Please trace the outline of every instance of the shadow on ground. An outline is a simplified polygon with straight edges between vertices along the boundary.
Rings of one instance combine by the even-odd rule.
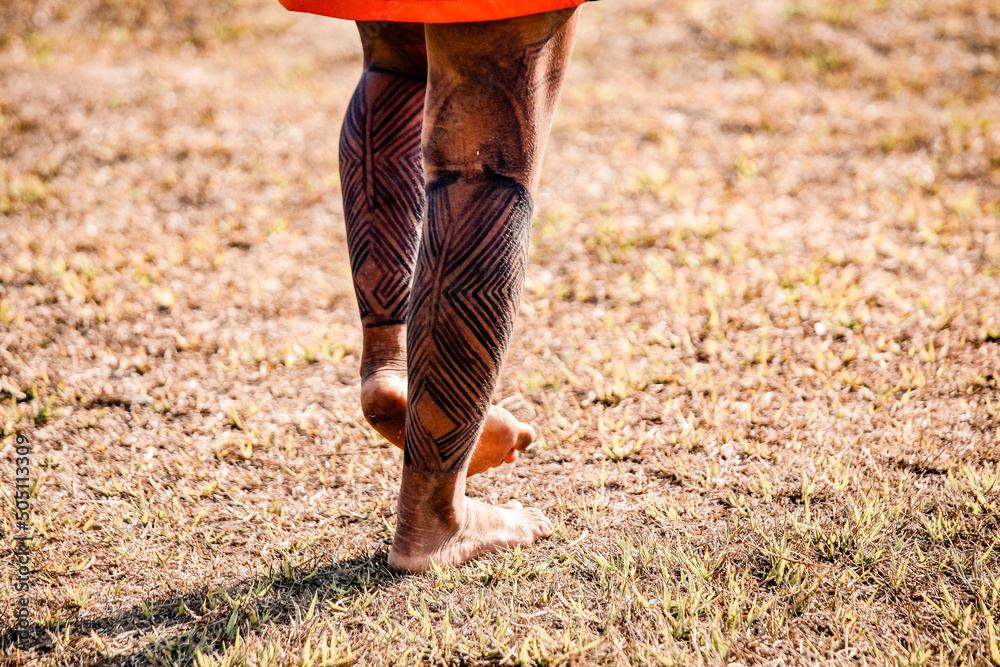
[[[118,614],[89,618],[67,619],[29,626],[26,644],[34,653],[50,653],[58,637],[70,627],[71,643],[96,634],[103,641],[115,641],[134,636],[151,638],[145,645],[129,652],[104,655],[81,661],[80,665],[194,664],[198,653],[208,655],[226,651],[237,639],[271,624],[286,625],[311,617],[313,605],[318,610],[325,604],[342,602],[360,595],[369,594],[405,576],[392,571],[387,564],[388,549],[382,544],[371,556],[348,558],[324,565],[320,562],[294,567],[286,563],[272,566],[267,574],[241,581],[227,587],[202,587],[188,594],[140,603]],[[0,645],[9,650],[15,639],[11,630],[0,636]]]

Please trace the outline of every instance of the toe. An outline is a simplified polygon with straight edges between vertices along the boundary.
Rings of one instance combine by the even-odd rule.
[[[523,530],[527,531],[533,539],[541,536],[546,537],[552,533],[552,526],[550,522],[540,510],[534,508],[522,509],[520,524]]]
[[[517,449],[512,449],[504,458],[504,462],[511,464],[515,462],[519,458],[519,453]]]
[[[542,512],[534,509],[532,513],[535,520],[537,533],[543,536],[549,536],[552,532],[552,524]]]
[[[512,500],[500,506],[507,509],[523,509],[523,505],[519,501]]]
[[[534,537],[547,537],[551,535],[552,529],[551,525],[546,521],[543,520],[536,523],[531,527],[531,531]]]

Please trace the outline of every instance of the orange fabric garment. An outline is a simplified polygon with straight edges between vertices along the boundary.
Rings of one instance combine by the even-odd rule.
[[[494,20],[534,14],[577,6],[588,0],[279,0],[285,9],[351,20],[432,23],[444,23]]]

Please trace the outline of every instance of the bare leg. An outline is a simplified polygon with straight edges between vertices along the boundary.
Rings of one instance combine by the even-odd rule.
[[[425,201],[421,145],[421,135],[426,87],[427,65],[423,24],[358,22],[364,50],[364,72],[348,108],[341,135],[340,164],[348,242],[353,277],[364,333],[361,398],[364,415],[371,425],[396,446],[403,448],[406,410],[406,323],[411,283]],[[490,408],[487,423],[469,469],[472,475],[513,459],[535,438],[534,430],[497,406]]]
[[[473,448],[482,429],[519,306],[527,252],[532,199],[558,93],[570,53],[575,22],[573,9],[513,19],[480,23],[426,25],[429,78],[423,145],[428,207],[413,283],[407,335],[409,397],[405,430],[405,452],[396,535],[388,560],[394,568],[413,571],[425,569],[432,560],[442,564],[460,564],[490,550],[528,543],[552,531],[541,511],[514,506],[494,507],[465,497],[465,482]]]
[[[420,138],[422,128],[427,69],[423,24],[359,22],[365,69],[347,111],[341,132],[340,167],[347,234],[353,279],[363,328],[362,403],[365,416],[380,432],[397,413],[394,393],[405,403],[405,324],[420,223],[424,212],[424,185]]]

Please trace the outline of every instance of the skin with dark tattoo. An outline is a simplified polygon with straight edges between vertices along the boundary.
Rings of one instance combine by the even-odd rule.
[[[404,325],[406,320],[410,287],[418,242],[418,231],[424,208],[423,166],[420,143],[426,81],[393,72],[369,69],[364,72],[347,111],[341,132],[340,169],[348,244],[353,278],[362,324],[366,328]]]
[[[523,508],[517,503],[496,507],[465,497],[466,470],[472,449],[484,420],[514,325],[520,299],[527,256],[532,201],[528,189],[512,179],[492,174],[453,175],[439,177],[428,186],[428,212],[418,256],[408,327],[409,388],[403,477],[399,498],[397,528],[388,562],[396,569],[414,571],[426,569],[432,560],[442,565],[460,564],[485,552],[527,543],[551,533],[551,525],[539,510]]]
[[[407,338],[409,387],[404,464],[430,471],[451,472],[464,469],[483,424],[517,313],[526,263],[532,202],[527,189],[513,180],[497,176],[469,179],[457,175],[441,177],[428,186],[428,216],[420,251]]]

